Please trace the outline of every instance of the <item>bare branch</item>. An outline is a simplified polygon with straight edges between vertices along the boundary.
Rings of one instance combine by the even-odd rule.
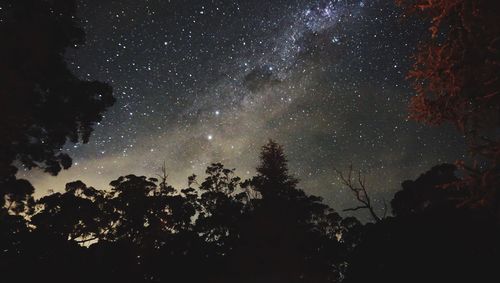
[[[386,218],[387,212],[388,211],[387,207],[387,203],[384,197],[383,201],[384,207],[384,213],[382,219]]]
[[[355,197],[357,201],[363,204],[357,207],[345,209],[342,211],[356,211],[362,209],[367,209],[370,213],[373,219],[378,223],[382,218],[379,217],[375,211],[371,203],[371,200],[368,194],[366,186],[366,177],[362,175],[361,171],[357,171],[357,177],[355,180],[353,177],[353,167],[351,164],[347,173],[347,178],[340,170],[334,169],[343,185],[351,190]],[[384,219],[386,215],[387,207],[384,199],[384,204],[385,208],[384,213]]]
[[[351,211],[356,211],[361,209],[365,209],[368,207],[364,206],[357,206],[359,207],[351,208],[343,209],[344,212]]]
[[[75,243],[81,244],[91,241],[100,239],[99,238],[99,236],[96,236],[91,238],[79,240],[74,240]]]

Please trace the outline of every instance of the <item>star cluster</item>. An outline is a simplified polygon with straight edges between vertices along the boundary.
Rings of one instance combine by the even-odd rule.
[[[105,81],[112,85],[118,101],[96,128],[89,144],[69,144],[63,149],[75,158],[73,167],[54,178],[37,172],[27,173],[41,194],[48,189],[60,190],[66,182],[77,179],[101,188],[106,188],[109,181],[128,173],[155,175],[165,161],[170,181],[176,187],[185,187],[187,175],[201,173],[209,162],[221,162],[236,169],[242,177],[252,176],[260,148],[270,137],[283,144],[290,161],[291,170],[301,179],[301,187],[308,192],[323,196],[328,203],[339,210],[352,204],[352,198],[339,184],[334,168],[343,169],[351,163],[367,174],[374,200],[390,199],[404,179],[414,178],[436,164],[462,158],[461,139],[449,128],[426,128],[406,119],[408,98],[414,93],[405,78],[410,62],[409,57],[417,45],[424,28],[408,19],[404,20],[392,1],[366,0],[296,0],[250,1],[200,0],[192,1],[134,0],[112,1],[82,0],[79,6],[79,16],[88,38],[84,46],[68,52],[67,59],[74,72],[84,79]]]

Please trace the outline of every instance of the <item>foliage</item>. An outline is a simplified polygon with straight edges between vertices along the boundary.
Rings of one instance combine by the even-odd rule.
[[[17,226],[18,233],[23,233],[24,242],[18,244],[15,233],[7,233],[8,240],[3,242],[3,248],[9,252],[0,254],[0,259],[14,269],[22,261],[29,261],[32,268],[46,260],[46,251],[39,249],[35,254],[27,249],[38,238],[44,240],[53,258],[66,255],[75,260],[92,259],[81,266],[96,271],[102,277],[112,281],[137,282],[157,282],[176,281],[193,282],[202,280],[212,282],[243,282],[248,280],[262,282],[338,282],[345,265],[345,249],[337,236],[349,230],[341,227],[342,218],[332,209],[322,203],[321,198],[307,195],[297,187],[297,181],[288,172],[285,156],[281,147],[273,141],[263,147],[257,177],[242,182],[233,169],[228,169],[218,162],[207,167],[205,179],[199,184],[195,175],[189,178],[189,187],[178,191],[167,183],[165,171],[160,180],[143,176],[129,175],[118,178],[110,183],[111,191],[96,190],[79,181],[68,183],[64,192],[51,193],[37,201],[27,223],[22,217],[9,216],[9,222],[2,225]],[[251,189],[262,194],[251,194]],[[13,252],[17,246],[22,250]]]
[[[499,213],[500,161],[500,142],[498,133],[500,128],[500,81],[498,75],[500,71],[500,25],[498,25],[498,15],[500,11],[500,2],[493,0],[396,0],[398,4],[404,7],[409,14],[416,14],[430,21],[429,37],[420,47],[414,57],[415,63],[408,76],[414,83],[414,87],[417,93],[411,100],[410,109],[411,118],[432,125],[437,125],[447,122],[452,122],[467,139],[469,148],[477,160],[469,167],[462,160],[457,164],[468,171],[468,176],[461,184],[471,190],[470,196],[462,205],[481,207],[487,206]]]
[[[321,198],[308,195],[298,187],[297,179],[288,173],[286,159],[281,146],[271,141],[262,150],[260,168],[275,168],[271,170],[260,170],[255,177],[242,182],[233,169],[228,169],[218,162],[207,167],[205,179],[199,184],[197,175],[189,177],[188,187],[178,191],[168,184],[166,172],[159,179],[133,175],[124,176],[110,182],[111,190],[105,191],[92,188],[79,181],[67,184],[65,192],[49,194],[34,203],[27,203],[33,213],[26,218],[19,215],[4,214],[0,223],[1,250],[0,261],[6,278],[13,278],[25,268],[36,270],[37,276],[28,276],[21,282],[38,279],[64,283],[67,276],[87,270],[76,282],[100,281],[143,282],[341,282],[363,282],[370,279],[387,282],[422,280],[433,277],[444,281],[468,279],[477,273],[480,280],[495,270],[488,258],[500,255],[500,247],[496,239],[500,236],[499,226],[485,210],[456,209],[456,203],[467,190],[443,190],[442,185],[459,180],[455,175],[456,166],[445,164],[437,166],[413,181],[406,181],[391,203],[395,217],[380,217],[377,222],[363,225],[353,217],[343,218],[322,202]],[[62,270],[53,275],[48,273],[50,266],[59,262],[63,257]],[[413,272],[419,273],[409,279],[405,277]],[[459,268],[460,272],[451,273],[454,268]]]
[[[26,0],[22,1],[2,0],[0,4],[2,11],[0,22],[0,33],[2,40],[0,47],[0,86],[2,92],[0,96],[0,169],[0,198],[5,198],[11,201],[16,200],[18,210],[32,191],[25,181],[14,179],[20,165],[30,169],[38,167],[55,176],[60,170],[69,168],[73,160],[60,150],[68,140],[72,142],[87,142],[95,124],[103,118],[103,111],[114,103],[110,85],[95,81],[83,81],[70,72],[64,58],[66,48],[76,48],[84,42],[84,32],[76,23],[75,1]],[[21,191],[26,196],[21,198]]]
[[[488,282],[493,278],[497,278],[494,258],[500,254],[500,244],[497,239],[500,235],[500,227],[495,218],[486,210],[457,208],[456,203],[461,201],[463,194],[469,191],[457,188],[443,189],[442,185],[458,180],[455,175],[456,167],[449,164],[442,164],[433,168],[416,179],[403,182],[402,190],[396,193],[391,203],[395,217],[385,218],[375,224],[368,224],[348,236],[356,236],[356,244],[349,254],[349,266],[346,272],[346,283],[371,281],[378,282]]]
[[[405,181],[391,202],[394,217],[379,217],[374,211],[362,176],[352,177],[352,167],[347,176],[339,175],[361,204],[360,209],[368,209],[376,222],[363,225],[353,217],[342,217],[319,197],[306,194],[295,177],[289,173],[287,160],[282,146],[272,140],[262,147],[256,177],[241,181],[234,170],[217,163],[209,165],[201,185],[195,175],[188,177],[188,187],[178,190],[168,184],[165,165],[160,179],[129,174],[112,181],[109,190],[94,189],[79,181],[68,183],[64,191],[47,195],[36,201],[32,197],[34,189],[28,181],[16,179],[17,166],[39,167],[54,175],[71,165],[71,158],[59,152],[66,140],[87,142],[94,124],[102,118],[102,112],[113,103],[110,88],[102,83],[81,81],[70,73],[63,59],[65,48],[80,44],[84,33],[76,26],[74,1],[25,0],[21,1],[0,0],[3,11],[0,28],[5,44],[1,45],[0,84],[4,92],[0,98],[0,242],[0,273],[5,281],[28,282],[261,282],[265,283],[324,282],[487,282],[496,275],[496,259],[500,254],[498,218],[490,213],[488,204],[498,196],[498,140],[488,138],[486,144],[471,143],[472,148],[486,160],[479,169],[473,167],[465,181],[456,175],[456,166],[447,164],[436,166],[415,180]],[[476,143],[498,125],[498,36],[498,26],[492,23],[499,4],[491,0],[398,0],[413,12],[423,13],[431,17],[431,39],[418,55],[411,77],[416,80],[417,95],[412,101],[412,117],[435,125],[450,120]],[[481,203],[473,209],[468,206],[460,206],[465,200]]]

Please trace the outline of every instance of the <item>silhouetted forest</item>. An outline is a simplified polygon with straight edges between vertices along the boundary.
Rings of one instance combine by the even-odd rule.
[[[338,176],[361,205],[347,210],[364,210],[372,216],[373,222],[363,223],[352,217],[343,217],[319,197],[306,194],[288,167],[286,155],[281,145],[271,140],[261,148],[260,161],[254,177],[243,181],[233,170],[219,163],[208,165],[204,176],[189,175],[187,188],[174,188],[168,183],[167,172],[156,178],[133,175],[122,176],[110,182],[110,190],[90,187],[80,181],[69,182],[63,191],[52,193],[35,200],[33,185],[15,175],[20,168],[40,168],[53,175],[72,165],[71,157],[59,151],[66,142],[88,142],[95,124],[101,120],[105,110],[114,103],[111,87],[103,83],[84,81],[70,73],[64,59],[64,49],[83,43],[84,34],[75,21],[75,1],[2,1],[0,87],[0,279],[7,282],[318,282],[497,282],[500,253],[499,167],[500,149],[498,136],[500,119],[499,69],[500,27],[497,20],[499,5],[497,1],[398,0],[410,16],[431,19],[429,36],[417,53],[410,79],[415,81],[417,94],[412,101],[411,114],[415,119],[432,124],[453,122],[467,138],[472,160],[437,165],[414,180],[405,181],[390,203],[391,215],[378,215],[371,204],[369,185],[352,168]]]

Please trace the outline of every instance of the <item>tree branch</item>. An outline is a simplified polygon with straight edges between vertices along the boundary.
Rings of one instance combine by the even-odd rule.
[[[355,180],[353,177],[353,167],[354,166],[350,165],[348,170],[347,177],[340,170],[334,169],[343,185],[351,190],[355,197],[357,201],[363,204],[357,207],[344,209],[343,211],[356,211],[362,209],[367,209],[374,220],[378,222],[382,219],[377,214],[374,209],[367,191],[366,184],[366,178],[362,175],[361,171],[357,171],[357,177]],[[384,219],[387,211],[385,201],[384,202],[385,207],[384,212]]]

